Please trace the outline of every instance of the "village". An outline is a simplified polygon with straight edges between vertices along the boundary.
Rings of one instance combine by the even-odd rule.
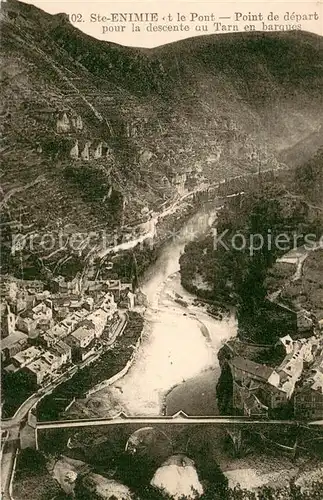
[[[285,315],[284,327],[289,333],[282,335],[272,347],[254,344],[241,346],[240,340],[227,341],[226,347],[230,352],[228,362],[232,376],[232,404],[234,411],[252,417],[259,416],[281,418],[293,418],[303,421],[319,420],[323,418],[323,321],[321,317],[317,318],[308,311],[289,308],[278,302],[273,302],[272,306],[279,308]],[[266,362],[260,359],[266,357]]]
[[[119,280],[89,280],[78,275],[71,281],[67,281],[61,276],[51,279],[46,290],[43,282],[10,278],[4,279],[2,283],[1,328],[2,333],[1,354],[4,377],[10,377],[20,383],[23,377],[28,383],[28,387],[32,387],[36,390],[54,383],[65,373],[87,365],[113,344],[115,340],[123,331],[127,323],[127,310],[134,310],[140,302],[140,292],[132,293],[132,283],[123,283]]]

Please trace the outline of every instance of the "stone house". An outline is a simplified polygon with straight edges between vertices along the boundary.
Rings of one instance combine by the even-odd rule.
[[[55,345],[60,341],[64,339],[68,336],[69,332],[68,326],[65,325],[61,323],[57,324],[47,331],[42,335],[41,340],[46,347],[51,347]]]
[[[245,387],[242,387],[238,390],[234,391],[234,407],[238,409],[242,410],[243,414],[250,417],[259,416],[268,416],[268,406],[262,403],[255,393],[249,391],[249,389]]]
[[[32,362],[23,369],[26,374],[34,384],[34,385],[39,386],[46,382],[50,382],[54,371],[52,365],[48,363],[45,359],[40,358]]]
[[[94,324],[90,321],[85,320],[82,325],[75,330],[66,338],[65,342],[72,347],[76,348],[83,349],[89,346],[89,344],[96,338]]]
[[[21,315],[17,317],[17,328],[21,331],[28,334],[29,337],[34,337],[38,335],[40,333],[38,327],[39,322],[38,318],[34,318],[31,312],[32,311],[26,311]]]
[[[243,411],[248,415],[259,410],[261,414],[268,412],[269,409],[275,409],[281,407],[287,400],[287,395],[282,389],[278,387],[280,382],[280,377],[276,370],[263,364],[256,363],[248,359],[243,358],[239,356],[234,356],[229,362],[233,379],[233,406]]]
[[[15,331],[9,335],[5,338],[1,340],[1,350],[2,360],[4,363],[10,360],[14,356],[26,348],[28,344],[28,336],[24,333],[19,331]]]
[[[82,291],[82,279],[77,275],[72,281],[66,281],[65,277],[59,276],[52,279],[50,284],[52,292],[62,295],[79,295]]]
[[[68,344],[63,341],[59,341],[52,347],[51,351],[62,359],[61,360],[62,365],[64,365],[69,362],[71,361],[71,348]]]
[[[323,419],[323,354],[321,354],[312,366],[297,384],[295,389],[294,398],[294,413],[296,418],[308,420]]]
[[[83,313],[80,311],[74,311],[74,312],[68,315],[60,324],[66,328],[69,334],[74,330],[75,330],[78,324],[79,324],[83,317]]]
[[[279,338],[278,342],[277,340],[276,346],[280,345],[283,346],[284,350],[284,351],[286,354],[290,354],[293,350],[293,344],[294,342],[290,335],[286,335],[283,337]]]
[[[86,297],[84,300],[82,306],[83,304],[84,309],[85,309],[90,312],[91,311],[93,310],[94,304],[94,299],[91,297]]]
[[[11,311],[9,304],[7,304],[3,303],[2,305],[1,303],[1,330],[2,336],[5,336],[10,335],[14,333],[16,328],[16,318],[15,314]]]
[[[27,333],[30,337],[34,337],[38,335],[41,331],[49,329],[52,325],[53,322],[52,317],[52,309],[50,305],[50,301],[42,302],[35,306],[30,310],[23,311],[21,315],[17,317],[17,328],[23,332]]]
[[[53,351],[45,351],[42,356],[41,359],[45,361],[50,367],[50,370],[52,373],[59,369],[63,364],[63,358],[59,355]]]
[[[57,371],[68,362],[71,360],[71,348],[64,342],[60,341],[52,348],[45,351],[40,351],[41,355],[36,357],[30,362],[23,366],[24,372],[31,379],[34,384],[38,386],[53,379],[57,375]]]
[[[28,365],[28,364],[41,357],[41,356],[44,351],[38,347],[32,346],[18,353],[12,357],[13,364],[19,369],[23,368]]]
[[[108,318],[112,317],[112,314],[110,314],[110,307],[108,306],[103,306],[103,308],[99,308],[95,310],[88,315],[86,317],[84,321],[89,321],[93,325],[95,332],[95,337],[97,338],[101,337],[102,334],[106,324]]]
[[[307,379],[301,386],[296,388],[294,398],[294,412],[295,418],[302,420],[323,420],[323,396],[322,381],[321,379],[319,387],[318,384],[318,376],[313,376]]]
[[[261,383],[267,383],[272,377],[274,372],[273,368],[269,367],[266,365],[257,363],[245,358],[238,356],[234,356],[229,362],[230,367],[233,378],[244,385],[251,379]]]

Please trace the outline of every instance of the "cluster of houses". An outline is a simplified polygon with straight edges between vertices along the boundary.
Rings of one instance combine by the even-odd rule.
[[[105,341],[110,342],[121,321],[120,308],[132,309],[135,305],[135,297],[130,283],[122,283],[118,280],[108,281],[83,281],[78,277],[71,281],[67,281],[62,276],[53,279],[48,290],[44,290],[42,282],[10,279],[3,284],[1,310],[1,354],[3,370],[8,374],[23,373],[37,386],[50,382],[75,363],[83,362],[97,353]]]
[[[32,345],[12,356],[11,360],[11,364],[4,369],[8,373],[12,373],[23,372],[33,385],[37,386],[47,382],[49,382],[59,374],[61,368],[71,362],[72,358],[70,346],[61,340],[49,350]]]
[[[323,419],[323,338],[317,335],[306,338],[293,340],[289,334],[279,339],[277,346],[283,347],[285,354],[281,363],[274,367],[265,365],[240,356],[233,356],[229,361],[233,382],[233,407],[248,416],[263,416],[278,415],[287,410],[296,418],[308,420]]]
[[[269,415],[287,413],[300,420],[308,420],[323,419],[323,304],[319,301],[308,311],[304,306],[304,301],[296,300],[289,306],[281,300],[283,287],[267,296],[266,305],[270,313],[272,332],[280,332],[282,324],[287,335],[275,338],[276,344],[271,352],[272,358],[281,360],[270,366],[253,361],[261,356],[261,351],[265,346],[253,345],[254,352],[245,348],[238,350],[233,344],[227,343],[230,352],[228,361],[233,379],[233,407],[246,415]],[[296,267],[289,283],[296,284],[301,292],[304,288],[302,282],[302,273],[303,265],[311,251],[321,251],[321,245],[317,244],[308,250],[305,245],[291,250],[278,259],[278,263]],[[320,289],[319,279],[315,285]]]

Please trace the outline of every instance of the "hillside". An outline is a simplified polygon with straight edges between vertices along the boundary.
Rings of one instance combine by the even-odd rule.
[[[322,38],[306,33],[261,34],[257,33],[194,38],[152,49],[134,49],[93,39],[74,28],[63,14],[52,16],[32,6],[9,0],[1,5],[1,23],[3,62],[1,89],[4,105],[2,113],[2,223],[14,233],[43,235],[69,227],[76,231],[119,230],[121,224],[134,224],[143,220],[148,210],[159,211],[163,203],[204,182],[210,183],[260,168],[277,168],[281,161],[293,161],[293,153],[283,154],[307,139],[307,154],[311,155],[317,147],[317,134],[322,122],[323,61]],[[48,256],[51,252],[35,243],[34,255]]]
[[[323,177],[323,149],[320,149],[308,162],[286,173],[276,173],[276,180],[262,180],[245,188],[244,194],[234,198],[227,199],[216,222],[217,240],[212,230],[206,235],[189,243],[180,259],[182,286],[206,300],[234,304],[237,308],[239,330],[237,336],[260,343],[270,342],[281,334],[282,323],[286,329],[287,320],[285,316],[269,307],[267,298],[278,293],[283,302],[292,307],[301,306],[316,316],[317,320],[322,319],[322,244],[315,252],[311,252],[314,242],[322,241],[323,225],[323,203],[322,199]],[[296,264],[276,262],[283,255],[304,245],[308,255],[297,277]]]

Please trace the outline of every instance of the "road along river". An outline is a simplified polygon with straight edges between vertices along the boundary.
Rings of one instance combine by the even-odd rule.
[[[125,376],[110,386],[93,394],[85,401],[79,402],[80,416],[112,416],[123,409],[128,415],[144,416],[161,414],[165,410],[169,415],[181,409],[190,415],[217,414],[215,393],[215,388],[220,372],[217,357],[217,353],[224,341],[235,334],[237,328],[234,318],[218,321],[209,316],[201,309],[192,304],[193,297],[181,288],[179,276],[179,257],[186,243],[196,235],[204,232],[214,219],[214,214],[201,213],[190,220],[179,234],[164,249],[159,259],[150,269],[145,278],[142,288],[150,301],[145,317],[145,326],[142,342],[132,365]],[[300,457],[293,463],[290,458],[255,450],[240,458],[234,458],[223,438],[224,430],[215,426],[205,435],[205,429],[197,427],[188,431],[192,449],[199,448],[201,444],[206,441],[210,444],[210,463],[217,463],[228,478],[230,486],[234,487],[239,483],[249,489],[256,488],[263,484],[274,486],[284,486],[289,479],[294,478],[301,484],[311,471],[315,479],[323,478],[323,469],[316,459],[312,459]],[[176,300],[180,297],[187,303],[187,308]],[[61,470],[66,471],[65,459]],[[174,481],[174,477],[170,474],[169,481]]]
[[[122,410],[129,415],[160,415],[165,407],[164,401],[166,394],[166,410],[169,415],[181,409],[191,414],[216,414],[215,386],[220,373],[217,357],[217,353],[224,341],[236,334],[236,323],[232,317],[225,320],[219,321],[206,314],[203,310],[192,304],[194,298],[181,288],[179,273],[179,257],[186,243],[196,236],[205,232],[215,219],[217,213],[204,211],[192,217],[164,248],[158,260],[149,270],[143,282],[142,289],[148,298],[149,304],[145,314],[145,324],[141,343],[131,367],[126,375],[110,386],[93,394],[80,405],[86,415],[111,416]],[[177,303],[179,295],[188,303],[187,307]],[[175,391],[170,390],[176,386]]]

